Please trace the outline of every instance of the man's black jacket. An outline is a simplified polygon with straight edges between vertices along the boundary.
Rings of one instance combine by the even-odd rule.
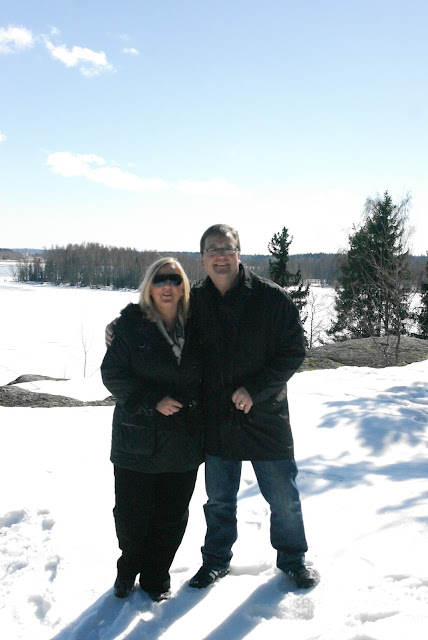
[[[297,309],[285,290],[269,280],[261,278],[241,266],[238,284],[223,296],[217,290],[209,277],[192,287],[192,318],[199,341],[203,365],[202,376],[202,403],[205,427],[205,452],[225,459],[254,460],[286,459],[294,457],[293,442],[289,419],[286,383],[301,365],[305,356],[304,334]],[[253,399],[253,406],[247,415],[236,409],[231,400],[232,393],[240,386],[245,387]]]

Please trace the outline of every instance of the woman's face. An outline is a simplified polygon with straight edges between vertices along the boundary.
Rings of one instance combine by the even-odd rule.
[[[155,307],[161,315],[171,315],[174,311],[176,314],[179,301],[184,293],[184,286],[182,281],[178,286],[174,286],[167,278],[165,282],[160,286],[155,286],[151,283],[150,291]],[[160,275],[176,275],[181,276],[180,272],[175,264],[169,263],[161,267],[156,273],[154,279]]]

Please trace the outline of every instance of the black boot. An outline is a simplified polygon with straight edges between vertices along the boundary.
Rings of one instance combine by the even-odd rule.
[[[122,577],[118,575],[115,581],[114,586],[114,595],[119,598],[124,598],[128,596],[134,589],[135,577]]]
[[[289,577],[293,580],[298,588],[304,589],[308,589],[317,585],[320,581],[320,577],[317,571],[311,568],[303,566],[296,570],[291,570],[286,572]]]
[[[151,583],[140,580],[141,589],[147,593],[153,601],[158,602],[170,598],[170,580],[169,578],[164,581],[160,583]]]

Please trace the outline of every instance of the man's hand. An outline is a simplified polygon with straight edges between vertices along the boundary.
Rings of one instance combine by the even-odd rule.
[[[112,343],[114,338],[114,334],[115,326],[117,322],[118,318],[115,318],[112,322],[107,325],[105,329],[105,343],[107,348],[111,346]]]
[[[179,401],[175,400],[168,396],[165,397],[157,403],[156,408],[157,411],[166,416],[172,415],[178,412],[183,406]]]
[[[253,405],[253,401],[250,395],[247,390],[243,387],[239,387],[232,395],[232,401],[235,405],[238,410],[242,410],[246,414],[248,413]]]

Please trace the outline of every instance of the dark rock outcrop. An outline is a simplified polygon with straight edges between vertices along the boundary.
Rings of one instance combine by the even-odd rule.
[[[13,381],[4,386],[0,386],[0,406],[13,407],[25,407],[40,408],[63,407],[105,406],[115,405],[115,401],[113,397],[109,396],[102,400],[90,401],[83,401],[65,396],[31,391],[19,388],[13,385],[28,382],[33,382],[43,380],[47,380],[62,381],[67,379],[53,378],[46,376],[30,374],[26,374],[18,377]]]
[[[395,353],[396,337],[389,337],[389,343],[386,337],[379,338],[363,338],[328,344],[308,350],[307,357],[299,371],[309,371],[319,369],[330,369],[345,366],[380,368],[388,366],[396,366]],[[402,335],[400,342],[397,366],[401,366],[428,359],[428,341]]]

